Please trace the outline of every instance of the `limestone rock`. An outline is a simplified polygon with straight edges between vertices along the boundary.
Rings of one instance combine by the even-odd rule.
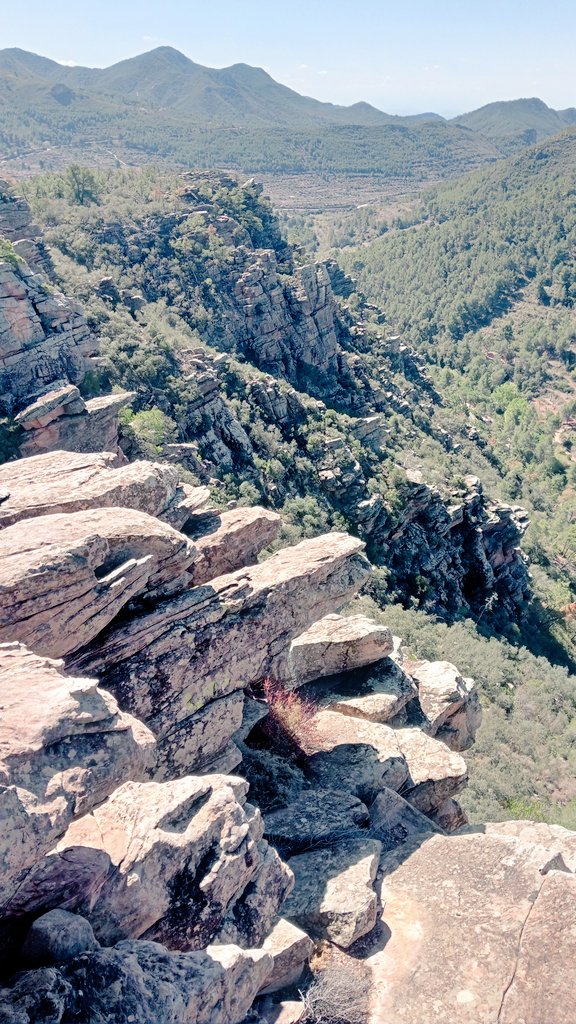
[[[44,516],[35,521],[33,533],[26,519],[0,532],[0,641],[20,639],[40,654],[57,657],[68,654],[89,643],[134,596],[145,592],[147,600],[156,599],[187,583],[186,570],[194,558],[195,547],[187,538],[152,516],[131,509],[110,508]]]
[[[22,949],[22,956],[26,965],[30,967],[51,966],[68,962],[82,953],[93,951],[99,947],[90,924],[86,919],[61,909],[54,909],[36,919],[29,931]]]
[[[261,564],[213,579],[209,585],[199,586],[126,619],[99,635],[97,642],[73,658],[69,664],[100,675],[104,685],[113,690],[121,705],[149,724],[158,739],[158,770],[166,777],[196,768],[195,747],[196,714],[206,715],[208,705],[266,677],[271,663],[297,633],[319,616],[344,602],[367,576],[370,567],[361,552],[363,543],[345,534],[331,533],[279,551]],[[239,728],[242,719],[240,707],[228,738]]]
[[[482,711],[478,694],[473,680],[463,678],[453,664],[443,661],[438,662],[412,662],[409,666],[410,675],[417,681],[419,702],[427,723],[427,728],[430,734],[441,739],[453,750],[464,750],[473,744],[476,733],[481,723]]]
[[[373,929],[377,918],[377,897],[372,887],[377,873],[381,846],[378,841],[369,839],[349,841],[342,845],[302,854],[290,859],[289,864],[295,875],[295,887],[283,908],[283,914],[317,938],[327,938],[345,948]]]
[[[330,678],[314,686],[313,696],[321,705],[343,714],[366,719],[373,722],[386,723],[400,715],[408,703],[416,697],[417,691],[412,677],[391,657],[387,657],[370,666],[341,674]]]
[[[572,1024],[574,1019],[575,997],[574,993],[576,942],[576,878],[561,872],[552,872],[545,877],[536,900],[526,919],[520,939],[517,966],[510,985],[505,992],[499,1017],[499,1024],[540,1024],[545,1021],[549,1024]]]
[[[88,918],[99,941],[108,946],[124,938],[144,938],[164,942],[174,949],[200,949],[216,938],[221,941],[220,932],[232,904],[236,913],[237,934],[248,945],[258,944],[266,935],[291,884],[293,876],[263,839],[260,815],[249,805],[242,807],[248,786],[242,779],[224,776],[192,776],[168,783],[126,783],[89,814],[74,822],[57,845],[29,876],[18,894],[19,903],[28,909],[31,903],[61,905],[66,898],[67,906]],[[267,882],[258,892],[256,909],[249,901],[261,873]],[[84,867],[82,886],[77,885],[80,853]],[[102,879],[102,857],[109,865]]]
[[[108,451],[116,453],[120,461],[125,461],[119,449],[118,428],[118,413],[134,399],[134,392],[124,392],[101,396],[85,401],[80,396],[77,388],[71,384],[44,395],[15,417],[26,432],[20,447],[22,457],[38,455],[50,451],[95,452]]]
[[[281,517],[276,513],[260,507],[242,507],[219,514],[217,519],[218,527],[212,532],[196,539],[197,555],[192,572],[192,581],[195,586],[204,583],[215,577],[229,573],[255,562],[260,551],[275,539],[281,527]]]
[[[265,834],[271,843],[278,848],[283,857],[290,856],[306,850],[329,845],[346,838],[358,838],[359,828],[368,824],[368,812],[366,806],[357,798],[348,793],[332,789],[315,789],[308,791],[303,791],[295,802],[265,816]]]
[[[272,972],[268,978],[262,994],[272,993],[293,984],[299,980],[305,965],[314,950],[314,943],[306,933],[286,919],[281,918],[264,941],[262,945],[262,950],[272,957],[273,963]]]
[[[118,467],[116,455],[112,452],[90,454],[65,452],[50,453],[0,465],[0,488],[5,495],[0,504],[0,527],[6,527],[22,519],[29,519],[53,513],[74,512],[92,508],[108,508],[116,506],[136,509],[161,518],[178,528],[193,514],[208,503],[209,495],[207,488],[195,488],[190,495],[178,484],[178,472],[173,466],[141,461]]]
[[[390,789],[384,789],[379,792],[370,808],[370,836],[381,842],[383,852],[387,852],[401,845],[416,834],[440,832],[442,830],[394,791]]]
[[[152,735],[144,725],[118,709],[114,697],[99,688],[96,680],[70,677],[62,675],[62,663],[34,655],[21,644],[0,644],[0,781],[2,785],[0,800],[2,827],[0,846],[0,913],[20,914],[17,904],[29,873],[62,835],[72,820],[103,801],[128,777],[142,778],[154,744]]]
[[[390,1020],[402,1024],[475,1024],[481,1021],[504,1021],[508,1024],[563,1024],[569,1020],[563,1007],[554,1007],[544,981],[556,970],[558,993],[565,986],[564,977],[574,975],[570,957],[566,958],[572,941],[569,931],[563,951],[558,934],[555,948],[544,945],[551,958],[544,967],[540,950],[532,961],[531,988],[534,1005],[533,1015],[523,1018],[520,1013],[503,1017],[507,996],[514,988],[514,978],[522,962],[523,940],[533,914],[537,913],[548,870],[558,864],[545,848],[508,837],[473,834],[447,837],[416,835],[409,842],[382,857],[382,921],[389,939],[383,948],[377,949],[364,960],[372,969],[374,985],[370,1021],[375,1024]],[[538,949],[542,927],[538,928],[534,950]],[[548,1007],[550,1013],[537,1014],[536,1008]],[[555,924],[559,926],[563,918],[562,911]]]
[[[286,658],[280,661],[274,669],[274,675],[289,686],[299,686],[317,678],[348,671],[379,660],[387,656],[392,651],[392,636],[388,629],[361,615],[347,617],[336,614],[331,614],[321,619],[292,641]]]
[[[270,958],[260,950],[242,950],[234,946],[214,946],[202,951],[185,953],[173,952],[156,942],[121,941],[115,947],[81,955],[59,970],[52,968],[24,973],[18,977],[13,988],[0,990],[0,1017],[11,1024],[66,1024],[73,1020],[88,1024],[101,1024],[105,1021],[120,1024],[232,1024],[240,1024],[271,969]]]
[[[314,716],[313,723],[324,748],[332,751],[342,743],[369,745],[376,751],[377,760],[388,769],[384,775],[380,775],[381,784],[397,791],[415,807],[423,813],[429,815],[447,798],[457,794],[467,783],[467,770],[465,762],[458,753],[450,751],[445,744],[416,728],[393,729],[386,725],[342,714],[332,710],[322,710]],[[329,760],[325,757],[311,765],[321,763],[325,771]]]

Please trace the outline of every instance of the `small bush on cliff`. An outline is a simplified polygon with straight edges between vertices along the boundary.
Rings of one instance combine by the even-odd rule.
[[[301,696],[297,691],[285,689],[279,682],[269,678],[264,681],[263,692],[270,708],[269,713],[262,726],[264,732],[280,750],[305,752],[317,745],[318,739],[313,719],[317,709],[313,702]]]
[[[368,1018],[369,999],[371,986],[369,972],[352,962],[343,963],[339,961],[330,965],[316,975],[304,996],[305,1016],[304,1020],[309,1024],[365,1024]]]
[[[16,270],[23,262],[16,252],[12,243],[8,240],[4,238],[0,238],[0,261],[8,262]]]

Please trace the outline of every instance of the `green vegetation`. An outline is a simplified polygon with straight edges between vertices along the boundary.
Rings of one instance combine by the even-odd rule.
[[[345,108],[303,97],[271,79],[263,70],[240,64],[219,71],[197,65],[170,47],[162,47],[106,69],[69,68],[18,49],[0,50],[0,144],[6,156],[30,158],[36,167],[57,167],[62,148],[76,160],[89,151],[91,163],[139,163],[150,160],[203,168],[221,167],[273,172],[336,171],[428,180],[459,173],[497,157],[497,151],[485,138],[436,118],[430,121],[393,117],[361,103]]]
[[[574,534],[576,465],[572,459],[572,420],[576,385],[574,373],[576,333],[576,134],[574,130],[487,171],[480,172],[424,195],[420,220],[414,227],[393,227],[381,238],[340,254],[341,261],[368,296],[383,306],[387,317],[423,354],[446,405],[437,415],[437,422],[459,439],[469,471],[477,473],[491,490],[528,507],[533,523],[526,542],[530,555],[544,566],[563,573],[571,587],[576,573],[576,538]]]

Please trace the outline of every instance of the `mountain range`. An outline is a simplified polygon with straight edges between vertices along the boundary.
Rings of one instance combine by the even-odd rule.
[[[8,164],[36,153],[36,166],[51,168],[84,156],[89,148],[91,163],[114,157],[132,164],[150,159],[200,167],[225,166],[252,172],[333,172],[371,174],[391,178],[409,178],[417,183],[459,174],[542,139],[576,123],[576,108],[556,112],[537,98],[495,103],[448,121],[433,112],[404,117],[388,114],[363,101],[348,107],[317,101],[278,83],[265,70],[240,63],[221,69],[203,67],[171,47],[163,46],[105,68],[67,67],[47,58],[16,48],[0,50],[0,142]]]

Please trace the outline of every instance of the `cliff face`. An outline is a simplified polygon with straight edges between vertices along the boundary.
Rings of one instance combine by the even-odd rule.
[[[411,662],[389,629],[362,616],[337,613],[370,573],[361,540],[335,532],[286,548],[257,564],[258,551],[279,531],[280,518],[261,508],[215,513],[207,489],[180,483],[172,465],[141,462],[119,465],[113,455],[56,452],[7,464],[0,471],[0,760],[1,878],[0,933],[6,982],[0,993],[0,1016],[26,1024],[120,1021],[240,1024],[250,1009],[270,1014],[288,1013],[280,994],[298,978],[317,941],[347,972],[360,956],[373,987],[363,985],[366,1019],[377,1024],[389,1014],[411,1021],[419,1005],[425,1021],[468,1023],[471,1009],[511,1023],[520,1005],[529,1024],[567,1022],[543,989],[532,1007],[523,982],[542,937],[573,901],[576,835],[528,823],[469,830],[456,799],[468,779],[462,752],[472,744],[482,715],[474,684],[446,662]],[[486,938],[478,968],[469,968],[479,920]],[[539,930],[523,931],[535,892]],[[448,884],[459,908],[473,901],[465,918],[445,904]],[[453,988],[439,981],[450,949]],[[570,950],[547,947],[547,958],[557,964]],[[428,979],[415,988],[410,964]]]

